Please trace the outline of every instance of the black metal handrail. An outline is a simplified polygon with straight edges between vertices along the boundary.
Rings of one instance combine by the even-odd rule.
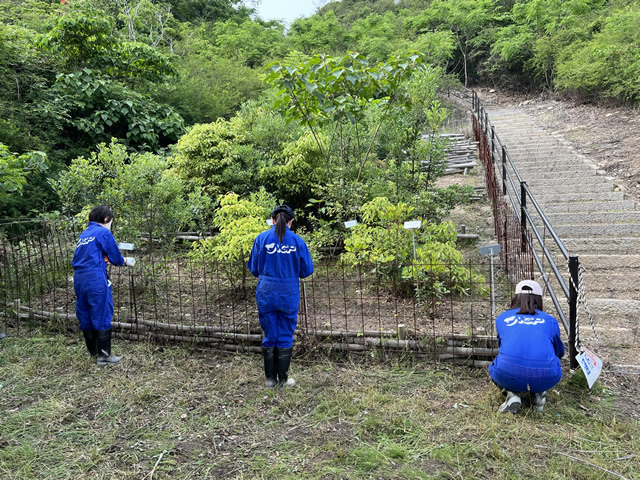
[[[513,162],[506,146],[495,131],[495,127],[490,123],[488,114],[481,103],[476,92],[472,90],[472,112],[483,133],[490,144],[489,150],[491,163],[496,166],[496,149],[500,151],[502,191],[502,195],[506,197],[521,225],[521,235],[522,249],[529,248],[538,269],[542,274],[545,285],[567,334],[569,338],[570,363],[572,368],[578,367],[578,363],[576,359],[578,341],[576,324],[577,318],[577,292],[579,260],[577,256],[570,255],[568,250],[556,232]],[[553,241],[563,256],[568,262],[570,280],[566,281],[561,273],[538,228],[535,223],[528,205],[529,201],[535,212],[541,220],[545,231],[549,232]],[[544,268],[544,257],[548,260],[552,272],[556,278],[569,307],[568,319],[562,308],[548,276]],[[543,259],[534,246],[534,236],[542,250]],[[528,232],[528,227],[533,233],[533,238]]]

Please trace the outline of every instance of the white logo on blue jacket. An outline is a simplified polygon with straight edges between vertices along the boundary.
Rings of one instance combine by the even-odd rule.
[[[545,319],[538,316],[519,316],[514,316],[508,317],[504,319],[505,325],[509,327],[518,324],[532,325],[541,324],[545,323]]]
[[[95,240],[95,237],[93,236],[90,237],[80,238],[77,244],[77,248],[81,246],[87,245]]]
[[[280,253],[285,254],[289,254],[296,251],[296,247],[295,246],[283,245],[278,245],[277,247],[275,243],[265,244],[265,247],[268,254]]]

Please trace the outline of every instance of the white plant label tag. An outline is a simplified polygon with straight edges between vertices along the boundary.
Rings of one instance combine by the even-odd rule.
[[[584,373],[588,383],[590,389],[600,375],[602,368],[602,361],[592,352],[585,348],[583,348],[583,352],[575,357],[577,359]]]
[[[412,221],[405,221],[404,224],[404,228],[407,229],[419,229],[421,226],[421,220],[416,220]]]
[[[130,251],[134,250],[134,244],[132,243],[128,243],[122,242],[118,244],[119,249],[122,250],[126,250]]]
[[[358,224],[357,220],[351,220],[349,221],[345,221],[344,224],[345,228],[349,229],[350,228],[354,227]]]
[[[270,218],[266,220],[267,225],[272,226],[273,224],[273,220]]]

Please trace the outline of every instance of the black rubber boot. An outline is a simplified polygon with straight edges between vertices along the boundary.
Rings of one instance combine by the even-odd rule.
[[[290,387],[295,385],[295,380],[288,377],[288,372],[291,360],[293,348],[276,348],[276,364],[278,380],[278,385],[281,387]]]
[[[105,365],[117,363],[123,358],[111,354],[111,330],[107,330],[105,331],[97,331],[97,338],[98,352],[97,365]]]
[[[95,357],[98,355],[98,351],[97,336],[95,331],[86,332],[88,331],[83,331],[83,333],[86,345],[91,357]]]
[[[263,347],[264,368],[266,379],[266,387],[271,388],[275,387],[277,383],[276,364],[276,356],[275,347]]]

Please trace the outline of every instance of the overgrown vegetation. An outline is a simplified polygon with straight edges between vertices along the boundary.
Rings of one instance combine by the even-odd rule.
[[[19,155],[36,150],[48,154],[51,177],[79,156],[87,156],[100,143],[116,138],[134,151],[149,151],[158,154],[178,140],[188,126],[230,119],[249,100],[258,99],[268,87],[261,80],[265,66],[275,61],[287,67],[298,66],[294,76],[303,75],[302,66],[322,63],[347,61],[346,51],[358,52],[343,77],[317,83],[315,97],[327,86],[352,82],[360,85],[358,58],[366,58],[370,67],[414,51],[421,52],[423,64],[441,68],[467,85],[490,82],[527,88],[546,88],[570,92],[586,99],[608,98],[633,103],[640,101],[640,59],[637,46],[640,6],[637,1],[531,0],[514,2],[482,0],[453,1],[449,0],[345,0],[326,3],[314,16],[294,21],[287,31],[281,23],[256,18],[250,3],[237,0],[78,0],[63,2],[44,0],[19,0],[0,4],[0,142]],[[46,175],[36,175],[21,197],[12,197],[0,207],[1,217],[34,216],[59,208],[59,197],[47,186]],[[292,177],[278,168],[265,173],[270,181]],[[217,193],[240,189],[243,182],[238,179],[235,187]],[[398,98],[389,97],[389,113]],[[346,116],[355,114],[352,107],[341,111]],[[315,142],[331,141],[316,135]],[[372,92],[377,102],[385,97]]]
[[[114,348],[126,358],[115,368],[99,368],[90,361],[82,344],[70,344],[65,336],[27,339],[6,338],[0,342],[0,400],[4,410],[0,426],[0,477],[10,480],[24,479],[103,478],[138,479],[153,474],[154,479],[185,478],[272,478],[287,479],[390,478],[416,479],[439,478],[507,478],[600,479],[613,474],[630,479],[640,476],[637,458],[640,449],[637,396],[632,380],[623,386],[624,379],[604,375],[589,393],[580,372],[566,374],[562,382],[550,392],[544,413],[535,412],[525,404],[518,415],[496,413],[502,398],[485,371],[390,358],[385,364],[354,359],[345,363],[294,359],[291,372],[298,382],[295,389],[275,391],[264,389],[260,356],[226,355],[174,347],[164,348],[115,340]]]

